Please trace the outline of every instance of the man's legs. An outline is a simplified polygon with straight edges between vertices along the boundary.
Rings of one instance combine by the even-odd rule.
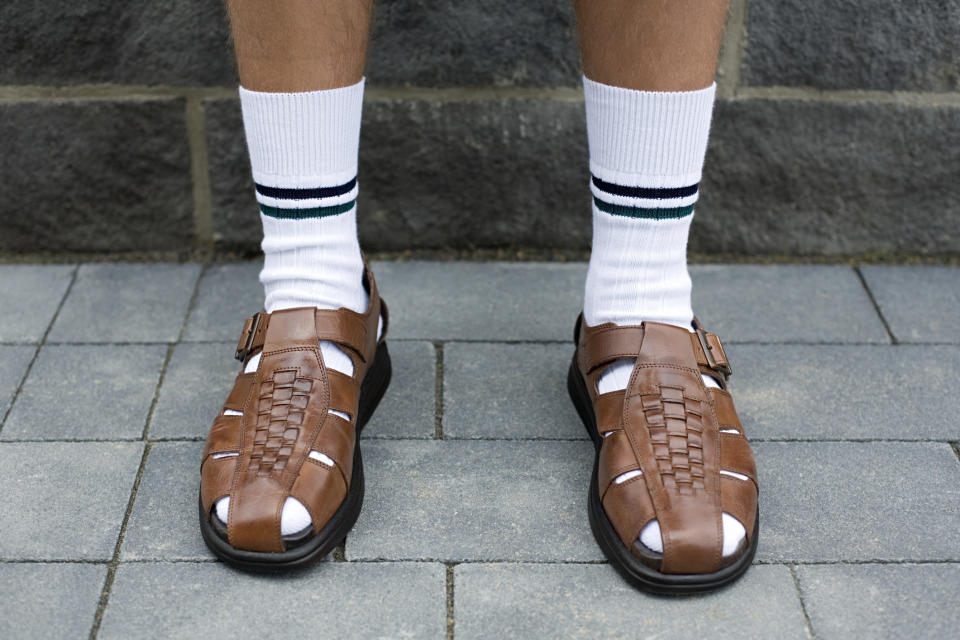
[[[626,325],[649,320],[689,327],[693,317],[686,261],[687,238],[706,149],[714,97],[713,81],[727,4],[726,0],[703,1],[621,0],[600,3],[576,0],[583,64],[592,175],[594,238],[585,299],[585,318],[590,325],[611,322]],[[631,368],[623,362],[600,383],[624,387]],[[648,196],[677,196],[639,198],[621,195],[632,192]]]
[[[367,304],[361,282],[363,266],[356,234],[356,171],[363,89],[362,74],[368,37],[371,0],[284,0],[278,3],[259,0],[229,0],[228,4],[234,36],[240,79],[243,116],[264,233],[265,266],[260,278],[265,287],[266,311],[303,306],[334,308],[342,306],[361,312]]]
[[[243,119],[263,231],[264,266],[259,277],[265,289],[266,313],[298,308],[347,309],[361,314],[368,309],[368,294],[363,285],[364,266],[356,231],[357,160],[363,93],[363,76],[372,0],[227,0],[241,84],[240,92]],[[288,413],[282,429],[277,419],[266,433],[277,440],[279,453],[266,454],[273,457],[289,455],[297,426],[289,415],[301,408],[288,398],[276,396]],[[300,501],[289,496],[282,505],[281,534],[292,535],[311,524],[311,515]],[[355,368],[350,356],[330,340],[318,341],[326,368],[352,376]],[[215,514],[225,525],[229,518],[231,497],[217,500]],[[245,361],[245,373],[257,372],[261,357],[258,352]],[[318,451],[309,456],[331,468],[337,463]],[[223,416],[243,416],[242,410],[225,409]],[[331,412],[349,421],[352,417],[331,407]],[[292,428],[286,441],[280,432]],[[305,395],[296,402],[308,403]]]
[[[686,266],[686,242],[706,148],[714,95],[713,80],[727,1],[615,0],[603,3],[576,0],[582,52],[593,194],[594,241],[585,299],[585,316],[588,323],[636,324],[646,319],[689,327],[693,315],[690,302],[690,284]]]
[[[227,0],[241,85],[250,91],[294,93],[333,89],[353,85],[361,80],[366,58],[372,0]]]
[[[610,323],[626,327],[652,321],[692,330],[691,284],[686,265],[686,245],[706,149],[715,92],[713,81],[727,4],[726,0],[613,0],[602,2],[575,0],[582,52],[593,202],[593,247],[585,289],[584,320],[589,327]],[[600,395],[626,389],[634,372],[634,358],[621,358],[601,368],[597,384]],[[723,556],[736,551],[745,534],[742,524],[724,512],[722,520]],[[656,554],[664,551],[659,524],[655,519],[642,529],[641,542]],[[641,475],[639,469],[616,477],[614,483],[624,483]],[[719,388],[713,376],[702,375],[704,387]],[[685,453],[673,459],[681,467],[688,463]],[[671,439],[669,453],[677,445]]]
[[[602,2],[575,0],[584,74],[593,81],[628,89],[664,92],[694,91],[710,86],[714,79],[719,49],[727,8],[727,0],[606,0]]]

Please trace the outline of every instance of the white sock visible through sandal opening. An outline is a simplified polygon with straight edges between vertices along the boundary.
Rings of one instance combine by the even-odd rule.
[[[614,87],[583,78],[590,159],[593,226],[593,243],[585,289],[584,320],[591,326],[609,322],[625,326],[652,320],[692,330],[691,284],[686,261],[687,241],[707,145],[716,85],[694,92],[648,92]],[[635,363],[634,359],[621,359],[610,365],[598,381],[600,394],[626,388]],[[722,514],[724,556],[733,553],[746,535],[742,524],[727,513]],[[658,522],[653,519],[641,532],[640,541],[651,550],[662,553],[662,541]],[[636,470],[617,477],[614,482],[623,482],[642,473]],[[703,375],[705,386],[719,388],[717,380]]]
[[[269,313],[279,310],[312,306],[323,309],[347,308],[362,313],[367,309],[368,295],[362,285],[364,265],[357,236],[356,216],[358,149],[364,86],[363,80],[353,86],[301,93],[271,93],[240,90],[243,119],[264,236],[262,245],[265,261],[259,278],[265,289],[265,310]],[[311,517],[302,503],[288,496],[281,515],[281,531],[284,536],[296,533],[311,525]],[[332,342],[318,342],[326,367],[352,376],[353,364],[348,355]],[[216,502],[216,515],[226,524],[229,511],[229,496]],[[312,451],[310,457],[330,466],[336,463],[322,452]],[[248,361],[244,371],[255,371],[260,361],[259,353]],[[351,422],[357,418],[338,411],[330,411]]]

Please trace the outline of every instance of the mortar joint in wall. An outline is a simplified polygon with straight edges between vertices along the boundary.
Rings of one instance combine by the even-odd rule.
[[[196,97],[189,97],[186,101],[186,120],[194,210],[195,248],[199,251],[212,252],[214,245],[212,207],[212,191],[209,173],[209,156],[206,138],[205,112],[202,100]]]
[[[446,620],[446,636],[447,640],[454,640],[455,626],[455,604],[454,600],[455,590],[455,568],[458,563],[445,563],[446,606],[447,617]]]

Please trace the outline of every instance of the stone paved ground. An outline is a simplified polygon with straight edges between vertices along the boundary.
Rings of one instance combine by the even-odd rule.
[[[293,637],[533,638],[537,637],[948,638],[960,625],[960,393],[960,267],[710,265],[693,267],[697,313],[726,340],[735,371],[733,388],[760,467],[762,535],[755,565],[737,585],[703,598],[663,599],[634,592],[606,565],[589,532],[584,505],[592,451],[565,395],[564,378],[585,267],[579,264],[380,263],[375,270],[392,311],[393,386],[363,436],[368,488],[364,512],[343,548],[312,570],[281,577],[246,576],[212,560],[197,532],[195,504],[202,439],[236,372],[232,351],[243,317],[260,306],[257,264],[0,266],[0,494],[0,638]]]

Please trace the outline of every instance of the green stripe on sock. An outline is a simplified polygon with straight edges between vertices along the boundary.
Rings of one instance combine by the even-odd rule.
[[[690,205],[682,207],[670,208],[646,208],[623,205],[612,204],[594,197],[594,203],[600,211],[608,214],[628,217],[650,219],[675,219],[685,217],[693,212],[694,206]]]
[[[296,219],[319,218],[337,215],[348,211],[354,207],[356,201],[355,199],[345,203],[331,206],[299,209],[291,209],[267,206],[262,204],[259,205],[261,213],[266,216],[281,219]]]

